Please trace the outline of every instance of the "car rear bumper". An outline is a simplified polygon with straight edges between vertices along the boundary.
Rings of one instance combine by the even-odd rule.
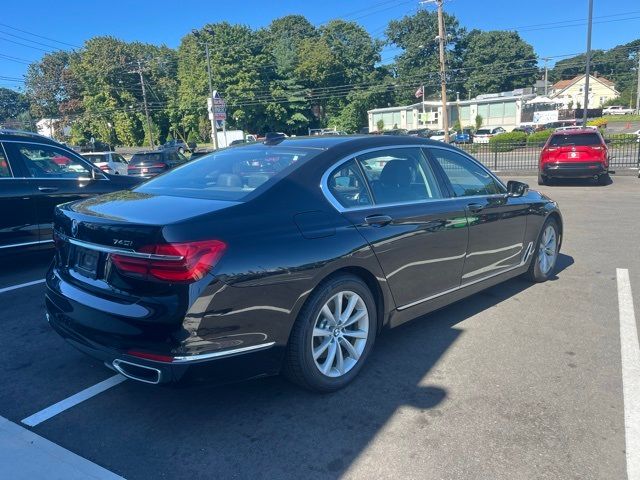
[[[548,177],[569,178],[590,178],[596,175],[602,175],[608,173],[608,169],[602,162],[568,162],[564,163],[544,164],[540,173]]]
[[[139,309],[128,311],[128,306],[120,306],[118,314],[109,311],[104,299],[66,282],[52,269],[48,272],[45,302],[47,319],[51,327],[70,344],[79,350],[100,361],[110,368],[132,379],[151,384],[170,383],[186,379],[213,382],[228,382],[279,373],[284,352],[284,343],[275,341],[274,337],[267,332],[256,334],[254,325],[242,325],[248,321],[234,314],[235,329],[230,329],[223,320],[205,323],[194,328],[187,319],[175,321],[166,319],[176,313],[166,310],[162,315],[132,318],[147,304],[137,303],[130,306]],[[214,338],[207,337],[203,331],[221,330]],[[143,358],[130,352],[142,352],[152,358]],[[253,332],[243,333],[245,329]]]

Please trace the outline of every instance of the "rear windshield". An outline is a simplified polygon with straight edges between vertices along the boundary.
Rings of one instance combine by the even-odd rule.
[[[157,162],[163,162],[162,153],[149,153],[147,154],[134,154],[131,159],[129,163],[132,164],[146,163]]]
[[[93,163],[108,162],[107,156],[102,154],[94,154],[90,155],[83,155],[83,157],[87,159]]]
[[[475,133],[480,134],[490,134],[491,132],[491,130],[489,129],[480,129]]]
[[[585,133],[583,134],[558,134],[551,136],[549,144],[551,146],[582,146],[601,145],[601,140],[597,133]]]
[[[162,176],[155,178],[134,190],[138,192],[165,195],[222,200],[242,201],[252,192],[263,185],[265,189],[323,150],[259,145],[250,146],[229,148],[197,159]]]

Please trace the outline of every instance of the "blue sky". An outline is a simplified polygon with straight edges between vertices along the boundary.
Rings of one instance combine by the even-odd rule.
[[[45,52],[58,48],[72,48],[64,44],[81,45],[88,38],[98,35],[110,35],[129,41],[134,40],[177,47],[183,35],[207,23],[222,21],[247,24],[253,27],[267,26],[272,19],[292,13],[304,14],[313,24],[320,24],[334,18],[357,21],[375,36],[381,36],[388,21],[415,12],[418,7],[418,0],[326,0],[312,1],[274,0],[267,2],[254,0],[213,2],[191,0],[171,1],[129,0],[57,1],[32,0],[28,2],[3,2],[0,20],[0,86],[19,88],[21,83],[5,79],[22,77],[28,66],[23,62],[39,59]],[[515,29],[533,46],[539,55],[558,58],[585,50],[587,0],[538,0],[534,1],[494,0],[490,2],[474,0],[447,0],[444,8],[459,18],[461,24],[469,29]],[[636,0],[594,0],[593,48],[608,48],[640,37],[640,3]],[[391,59],[395,52],[388,49],[383,54],[384,59]],[[25,32],[35,33],[59,42],[32,36]]]

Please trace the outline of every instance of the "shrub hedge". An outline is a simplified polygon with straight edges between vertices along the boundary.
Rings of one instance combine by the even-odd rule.
[[[527,137],[527,143],[530,144],[545,143],[554,130],[552,129],[548,129],[540,131],[533,133]]]
[[[502,152],[511,151],[516,147],[525,145],[527,138],[527,134],[524,132],[508,132],[499,134],[494,136],[489,139],[489,143],[491,146],[491,151],[496,152]]]

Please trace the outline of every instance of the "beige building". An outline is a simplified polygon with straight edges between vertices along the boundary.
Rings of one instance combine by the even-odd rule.
[[[578,105],[583,106],[585,94],[585,75],[583,74],[572,79],[559,81],[551,87],[549,98],[561,104],[563,109],[577,108]],[[618,97],[619,93],[615,88],[615,84],[604,77],[590,76],[589,85],[589,108],[601,108],[607,101]]]

